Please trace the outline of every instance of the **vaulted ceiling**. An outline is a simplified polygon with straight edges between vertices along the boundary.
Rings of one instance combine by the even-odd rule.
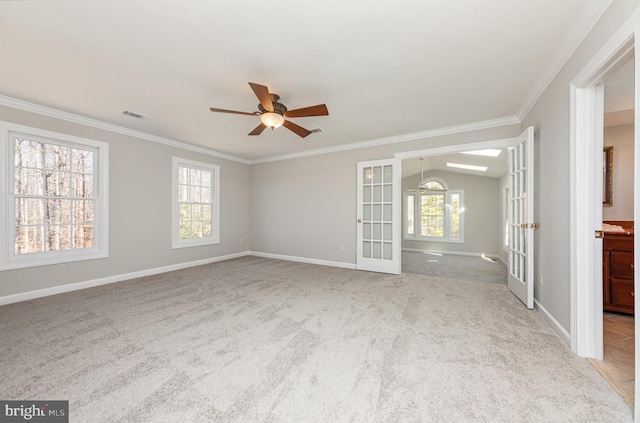
[[[550,78],[609,5],[611,0],[398,0],[394,2],[375,0],[250,1],[99,0],[95,1],[0,1],[0,53],[4,63],[0,68],[0,95],[36,104],[172,140],[188,143],[249,160],[256,160],[478,122],[513,123],[525,113]],[[267,85],[290,109],[326,103],[330,113],[328,117],[297,118],[294,122],[309,129],[320,128],[324,131],[302,139],[283,128],[265,131],[258,138],[246,135],[260,122],[258,117],[210,113],[209,106],[251,112],[257,110],[258,101],[248,85],[249,81]],[[126,108],[149,117],[138,120],[121,114]]]

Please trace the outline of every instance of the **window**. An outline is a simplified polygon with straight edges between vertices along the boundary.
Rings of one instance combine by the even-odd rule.
[[[463,242],[463,214],[464,210],[462,190],[447,190],[446,185],[443,181],[431,180],[421,185],[428,189],[405,191],[404,196],[405,222],[404,227],[404,238],[416,240],[454,242]]]
[[[106,143],[5,123],[0,123],[6,145],[1,154],[1,160],[10,170],[2,182],[2,214],[8,233],[2,235],[3,242],[1,248],[0,268],[7,269],[107,257],[108,253],[107,232],[107,191],[106,187],[108,147]]]
[[[173,157],[173,202],[172,248],[178,248],[219,243],[219,183],[220,175],[219,166]]]

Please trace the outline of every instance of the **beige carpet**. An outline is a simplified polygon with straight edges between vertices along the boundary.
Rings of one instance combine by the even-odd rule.
[[[507,284],[508,278],[508,272],[506,264],[498,259],[483,258],[479,256],[470,256],[432,253],[409,251],[402,251],[402,272],[407,273],[418,274],[471,281],[490,283],[498,283]]]
[[[17,304],[0,307],[0,398],[5,399],[69,399],[71,422],[632,422],[632,411],[588,362],[573,355],[536,311],[527,311],[502,284],[470,282],[411,274],[393,276],[252,257],[238,259]]]

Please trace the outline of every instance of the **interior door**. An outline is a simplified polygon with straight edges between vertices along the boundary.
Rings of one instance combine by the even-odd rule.
[[[400,253],[401,205],[401,166],[399,158],[373,161],[359,162],[357,168],[357,254],[356,269],[384,273],[399,274],[401,269]]]
[[[534,132],[533,127],[529,127],[517,137],[517,145],[508,148],[509,174],[509,259],[508,288],[530,309],[534,307],[534,241],[533,230],[537,227],[534,223]]]

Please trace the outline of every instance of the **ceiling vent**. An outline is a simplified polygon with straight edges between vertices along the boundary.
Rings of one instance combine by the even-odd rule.
[[[324,131],[320,128],[313,128],[315,129],[311,129],[310,132],[313,133],[317,133],[322,132]]]
[[[138,119],[142,119],[148,117],[144,115],[139,113],[128,110],[124,110],[122,113],[125,115]]]

